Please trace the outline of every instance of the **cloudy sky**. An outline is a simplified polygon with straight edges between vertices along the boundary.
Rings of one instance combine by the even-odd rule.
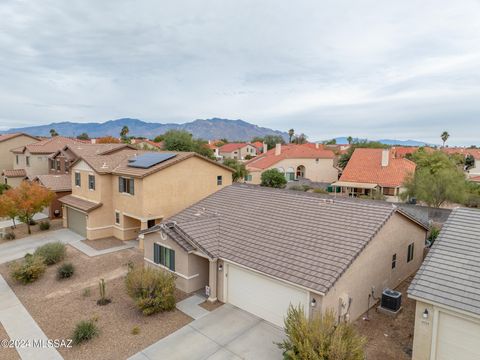
[[[417,139],[439,143],[439,133],[447,129],[451,135],[451,144],[480,144],[480,0],[405,0],[401,1],[309,0],[221,0],[217,1],[49,0],[40,1],[0,0],[0,129],[62,121],[103,121],[123,117],[132,117],[155,122],[184,122],[199,118],[219,117],[244,120],[283,131],[292,127],[316,140],[345,135],[374,138]]]

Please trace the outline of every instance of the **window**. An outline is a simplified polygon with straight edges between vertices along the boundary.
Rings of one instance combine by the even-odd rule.
[[[384,187],[383,190],[383,195],[390,196],[395,196],[395,188],[391,187]]]
[[[222,185],[223,181],[223,179],[221,175],[219,176],[217,176],[217,185]]]
[[[117,211],[115,211],[115,224],[119,225],[120,223],[120,213]]]
[[[134,180],[133,178],[129,178],[119,177],[119,192],[122,193],[127,193],[133,195],[134,195]]]
[[[30,166],[30,157],[28,156],[26,156],[26,166]]]
[[[392,259],[392,261],[391,268],[394,269],[396,268],[397,255],[395,254],[393,254]]]
[[[61,170],[61,165],[60,160],[56,160],[56,170],[59,171]]]
[[[155,243],[154,246],[154,263],[162,265],[166,267],[172,271],[175,271],[175,251]]]
[[[407,263],[411,261],[412,259],[413,261],[414,251],[414,243],[410,243],[412,244],[408,245],[407,258]]]
[[[79,172],[75,172],[75,186],[76,186],[80,187],[81,185],[81,177]]]
[[[51,159],[50,162],[50,168],[51,170],[55,170],[55,160]]]
[[[19,157],[20,156],[16,155],[16,163],[18,166],[19,162]]]
[[[89,190],[95,190],[95,176],[93,175],[88,175],[88,178]]]
[[[244,179],[246,181],[252,181],[252,175],[248,174],[250,175],[246,175]]]

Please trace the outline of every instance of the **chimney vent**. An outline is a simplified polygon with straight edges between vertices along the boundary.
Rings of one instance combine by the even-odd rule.
[[[282,147],[281,143],[277,143],[275,149],[275,155],[278,156],[281,154],[281,147]]]
[[[264,142],[263,141],[262,147],[263,153],[266,153],[268,151],[268,147],[266,143]]]
[[[382,167],[387,167],[389,164],[389,156],[390,150],[388,149],[384,149],[382,150],[382,154],[381,163]]]

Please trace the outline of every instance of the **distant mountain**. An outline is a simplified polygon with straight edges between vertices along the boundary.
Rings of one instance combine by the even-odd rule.
[[[380,139],[378,140],[368,139],[373,141],[377,141],[383,144],[389,145],[406,146],[423,146],[432,145],[425,142],[414,140],[407,140],[385,139]],[[335,139],[337,144],[348,144],[347,137],[338,137],[336,138]],[[362,139],[354,138],[354,142],[356,140],[365,140],[367,139]]]
[[[215,139],[225,138],[231,141],[245,140],[249,140],[256,136],[275,135],[279,135],[288,140],[288,133],[257,126],[242,120],[234,120],[215,118],[203,120],[199,119],[193,121],[181,124],[167,123],[166,124],[145,122],[141,120],[128,118],[121,118],[123,119],[112,120],[102,123],[83,123],[65,122],[53,123],[46,125],[18,128],[11,128],[3,133],[23,132],[39,136],[49,136],[49,132],[53,127],[61,136],[76,136],[85,132],[91,137],[100,137],[109,135],[118,137],[123,126],[128,126],[130,136],[141,136],[152,138],[165,132],[172,129],[185,130],[193,134],[194,138]]]

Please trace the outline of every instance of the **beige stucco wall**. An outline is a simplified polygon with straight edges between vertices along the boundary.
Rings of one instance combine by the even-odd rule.
[[[26,145],[36,142],[38,142],[30,137],[22,135],[0,142],[0,171],[7,169],[14,169],[15,159],[15,155],[10,150]]]
[[[426,230],[399,214],[395,213],[336,283],[328,292],[322,300],[322,311],[331,308],[338,314],[339,306],[339,298],[352,299],[349,311],[349,320],[353,321],[363,314],[373,302],[368,303],[368,297],[373,286],[375,298],[380,298],[382,291],[386,288],[395,288],[405,279],[417,271],[422,262],[426,234]],[[408,245],[414,242],[414,259],[407,264],[407,253]],[[392,256],[397,253],[397,267],[391,270]]]
[[[6,179],[7,184],[11,187],[15,187],[19,186],[24,179],[23,177],[14,177],[16,178],[11,178],[5,179],[4,177],[4,184]]]
[[[14,158],[13,163],[13,169],[25,169],[26,173],[28,177],[32,178],[36,175],[44,175],[49,174],[49,163],[48,158],[49,154],[32,154],[27,150],[22,154],[13,154],[18,155],[19,161],[18,165]],[[28,156],[30,165],[28,167],[25,160]]]
[[[254,146],[250,145],[247,145],[237,150],[230,152],[226,152],[220,151],[218,154],[224,158],[233,158],[241,160],[244,160],[246,155],[256,156],[257,154],[257,150]]]

